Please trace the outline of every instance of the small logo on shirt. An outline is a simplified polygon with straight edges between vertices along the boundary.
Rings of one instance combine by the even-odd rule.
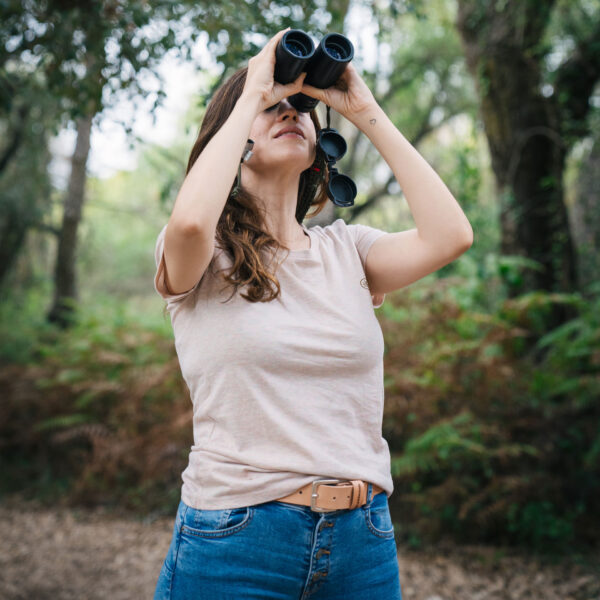
[[[366,277],[360,281],[360,284],[363,288],[368,289],[369,289],[368,283]]]

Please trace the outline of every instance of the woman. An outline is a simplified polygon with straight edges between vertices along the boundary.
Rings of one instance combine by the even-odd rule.
[[[273,81],[276,46],[284,29],[217,91],[209,105],[170,218],[157,238],[155,289],[168,303],[181,370],[192,396],[194,444],[189,456],[171,542],[158,579],[155,599],[279,598],[284,599],[401,599],[396,544],[387,501],[393,490],[388,445],[381,432],[383,405],[383,337],[372,307],[381,305],[384,294],[409,284],[455,259],[472,244],[472,230],[463,212],[439,177],[389,120],[350,62],[337,84],[325,91],[303,84],[305,73],[286,86]],[[321,100],[360,128],[388,162],[405,193],[418,228],[393,234],[363,225],[346,225],[341,218],[326,227],[307,228],[302,222],[311,205],[315,216],[326,204],[326,170],[316,142],[320,126],[316,113],[298,113],[285,98],[300,92]],[[252,155],[239,164],[249,139],[253,141]]]

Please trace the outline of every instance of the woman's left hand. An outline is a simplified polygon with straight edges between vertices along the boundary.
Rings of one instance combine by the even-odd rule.
[[[329,88],[323,89],[317,88],[303,82],[300,92],[317,99],[328,105],[347,119],[351,121],[362,112],[377,103],[371,91],[350,62],[347,65],[344,71],[335,84]]]

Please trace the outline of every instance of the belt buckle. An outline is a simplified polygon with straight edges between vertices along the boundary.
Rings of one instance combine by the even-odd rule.
[[[322,484],[334,483],[345,482],[350,480],[334,479],[319,479],[312,482],[311,502],[310,506],[312,511],[319,512],[332,512],[340,509],[325,509],[316,507],[316,502],[318,495],[317,491],[317,487]]]

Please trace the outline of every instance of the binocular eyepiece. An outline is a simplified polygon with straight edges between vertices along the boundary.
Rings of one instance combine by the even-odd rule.
[[[316,49],[311,37],[302,30],[293,29],[286,32],[280,40],[276,48],[276,62],[274,72],[274,80],[283,85],[293,82],[303,71],[307,73],[304,83],[321,89],[325,89],[335,84],[344,71],[347,64],[353,59],[354,49],[350,40],[342,34],[336,33],[329,33],[324,36]],[[301,93],[289,96],[288,101],[298,112],[309,112],[318,104],[318,100]]]

